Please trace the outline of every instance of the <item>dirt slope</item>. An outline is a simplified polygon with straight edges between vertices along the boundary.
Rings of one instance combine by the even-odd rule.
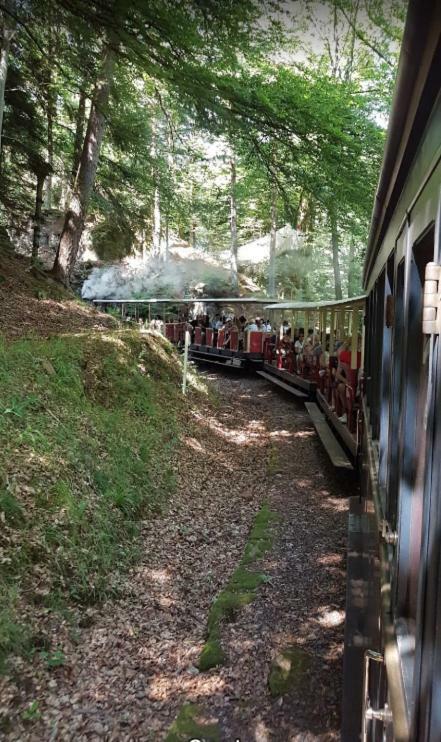
[[[103,330],[116,327],[117,323],[112,317],[100,313],[82,302],[72,293],[65,290],[53,280],[41,273],[33,272],[29,260],[0,249],[0,334],[9,339],[31,335],[47,337],[52,335],[67,334],[90,330]]]

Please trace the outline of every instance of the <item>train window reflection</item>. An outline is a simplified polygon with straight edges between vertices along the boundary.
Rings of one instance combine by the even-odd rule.
[[[427,435],[426,434],[426,407],[427,403],[430,356],[430,338],[422,333],[422,317],[425,267],[429,261],[433,260],[434,248],[434,232],[432,228],[413,248],[409,269],[408,304],[408,335],[406,347],[403,396],[402,445],[400,452],[399,511],[399,554],[397,594],[397,611],[399,615],[405,617],[413,624],[416,618],[418,578],[419,574],[423,509],[425,492]]]

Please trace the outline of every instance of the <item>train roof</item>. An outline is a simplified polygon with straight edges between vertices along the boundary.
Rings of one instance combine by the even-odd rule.
[[[363,277],[365,289],[369,279],[370,274],[403,190],[421,141],[426,126],[440,90],[441,48],[441,2],[437,0],[410,0],[408,9],[399,62],[394,95],[379,181],[375,197]]]
[[[360,296],[341,300],[332,300],[312,302],[283,302],[266,305],[265,309],[291,310],[310,311],[335,308],[339,310],[362,308],[364,307],[366,296],[361,294]]]
[[[197,303],[237,304],[244,304],[242,303],[266,305],[269,298],[239,297],[201,297],[199,298],[186,299],[166,298],[156,298],[134,299],[129,298],[123,299],[93,299],[93,304],[180,304],[187,305]]]

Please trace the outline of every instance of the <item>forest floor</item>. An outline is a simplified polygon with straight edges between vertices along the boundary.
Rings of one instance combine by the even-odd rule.
[[[101,313],[87,306],[72,292],[66,290],[42,272],[32,269],[30,259],[0,248],[0,334],[9,339],[17,339],[25,336],[46,337],[77,332],[99,331],[116,329],[117,323],[113,317]]]
[[[176,468],[178,487],[165,511],[143,523],[140,559],[120,585],[118,598],[85,609],[74,636],[65,623],[57,627],[57,644],[62,648],[63,663],[23,665],[20,675],[5,679],[1,703],[9,721],[4,740],[95,740],[188,742],[193,739],[251,742],[339,740],[345,587],[345,551],[348,483],[337,478],[325,457],[304,409],[255,378],[206,374],[216,389],[217,401],[202,398],[186,412]],[[211,649],[221,664],[203,671]]]

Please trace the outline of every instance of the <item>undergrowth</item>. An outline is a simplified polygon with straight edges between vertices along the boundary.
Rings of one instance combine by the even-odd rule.
[[[137,557],[141,521],[162,509],[174,487],[173,456],[178,439],[177,418],[182,403],[180,391],[180,365],[171,346],[161,339],[128,332],[91,336],[69,336],[43,340],[23,340],[10,344],[0,343],[0,516],[2,523],[0,547],[0,668],[4,668],[7,655],[35,651],[31,613],[34,606],[63,611],[68,605],[86,605],[103,599],[116,591],[119,573]]]

